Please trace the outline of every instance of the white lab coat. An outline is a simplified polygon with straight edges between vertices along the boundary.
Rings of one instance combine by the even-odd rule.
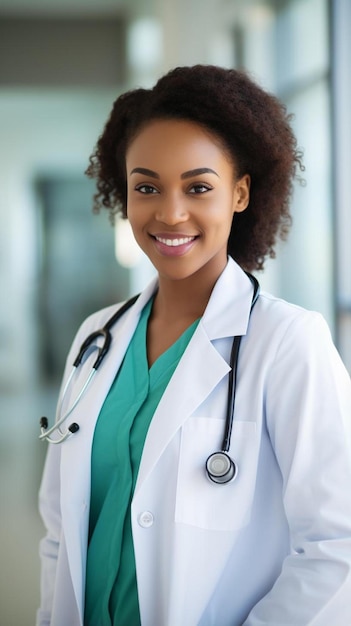
[[[213,290],[208,306],[155,412],[145,443],[131,511],[142,626],[351,626],[351,470],[350,449],[351,381],[331,341],[329,331],[321,316],[262,293],[248,321],[253,287],[247,277],[231,259]],[[85,571],[89,509],[91,447],[96,420],[136,326],[141,310],[157,286],[154,281],[113,329],[113,344],[94,380],[68,421],[80,424],[80,430],[60,446],[50,446],[40,493],[40,507],[48,532],[41,544],[42,570],[42,602],[37,624],[56,626],[81,626],[83,618]],[[238,464],[238,476],[231,484],[213,485],[205,476],[205,458],[221,447],[226,407],[229,356],[233,335],[246,334],[241,344],[235,414],[230,453]],[[65,378],[84,338],[105,323],[116,307],[110,307],[91,316],[80,328],[69,355]],[[73,399],[86,377],[94,352],[82,366],[69,395]]]

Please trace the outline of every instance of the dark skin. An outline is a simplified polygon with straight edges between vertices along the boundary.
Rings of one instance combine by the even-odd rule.
[[[149,368],[157,359],[157,358],[171,346],[195,320],[202,316],[210,296],[211,291],[210,289],[207,298],[205,290],[200,291],[199,296],[196,300],[195,306],[191,307],[191,300],[194,294],[190,287],[186,298],[186,289],[182,289],[182,297],[181,304],[177,298],[175,298],[178,305],[176,309],[172,306],[172,299],[168,299],[166,294],[162,293],[156,296],[148,324],[147,335],[147,349]],[[200,298],[203,300],[202,305]]]
[[[246,175],[237,179],[234,165],[218,139],[195,123],[177,120],[157,120],[151,122],[138,133],[128,148],[126,160],[128,188],[127,212],[136,240],[158,271],[159,285],[149,321],[147,336],[147,349],[149,366],[178,339],[183,332],[197,319],[201,317],[206,307],[215,283],[227,264],[227,242],[234,214],[245,210],[249,201],[250,177]]]

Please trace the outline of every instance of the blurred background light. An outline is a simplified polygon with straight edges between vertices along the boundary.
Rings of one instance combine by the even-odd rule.
[[[118,263],[125,268],[133,268],[137,266],[142,257],[142,253],[134,238],[130,224],[126,219],[120,218],[116,218],[115,229],[115,252]]]
[[[293,228],[288,242],[279,247],[277,260],[269,261],[260,279],[263,287],[295,303],[323,312],[347,367],[351,370],[351,225],[349,173],[351,169],[351,37],[351,2],[345,0],[133,0],[0,0],[0,279],[1,289],[0,326],[0,561],[0,626],[27,626],[34,623],[39,599],[39,571],[38,542],[44,531],[37,511],[37,494],[47,446],[38,441],[40,415],[53,419],[65,354],[82,319],[97,309],[123,300],[140,291],[155,273],[153,267],[131,238],[128,222],[118,219],[114,231],[105,212],[97,216],[92,213],[93,184],[83,174],[116,97],[126,89],[151,85],[162,73],[179,64],[210,63],[246,69],[262,86],[278,95],[294,115],[293,123],[299,145],[305,150],[306,187],[296,186],[292,206]]]
[[[162,29],[159,21],[150,17],[143,17],[134,21],[128,26],[127,39],[127,55],[131,70],[139,75],[143,74],[155,76],[154,72],[158,67],[160,59],[162,55]]]

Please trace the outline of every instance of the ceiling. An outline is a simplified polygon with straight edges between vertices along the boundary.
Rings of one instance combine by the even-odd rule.
[[[133,13],[139,9],[144,13],[149,9],[152,4],[152,0],[50,0],[0,0],[0,15],[27,16],[46,16],[54,17],[55,15],[62,16],[82,16],[86,17],[91,16],[118,15],[128,13]]]

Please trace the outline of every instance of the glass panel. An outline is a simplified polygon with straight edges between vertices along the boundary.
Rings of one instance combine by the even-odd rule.
[[[328,65],[328,13],[326,0],[296,0],[289,3],[277,13],[276,36],[276,47],[277,51],[276,58],[277,83],[279,92],[291,88],[294,83],[308,80],[325,72]]]
[[[303,175],[306,181],[306,186],[296,185],[292,206],[293,218],[293,226],[288,242],[282,249],[278,259],[281,269],[281,292],[284,297],[303,306],[321,311],[333,328],[333,236],[330,159],[329,106],[328,84],[324,80],[289,100],[288,107],[295,115],[294,125],[299,144],[303,146],[306,170]]]

